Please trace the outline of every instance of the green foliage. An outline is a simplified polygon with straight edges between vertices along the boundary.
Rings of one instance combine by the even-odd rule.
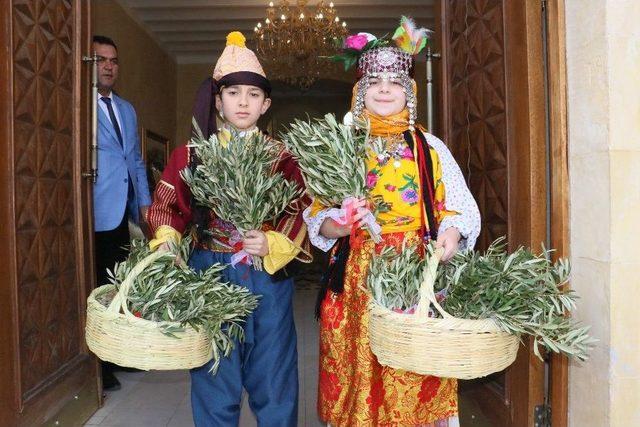
[[[419,300],[419,290],[423,280],[422,273],[427,266],[428,258],[420,256],[418,248],[414,246],[405,247],[399,254],[395,248],[387,246],[383,248],[381,252],[372,259],[367,277],[367,286],[376,302],[382,306],[392,310],[403,311],[415,307]]]
[[[342,53],[327,57],[330,60],[334,62],[343,63],[345,72],[347,71],[355,65],[356,65],[360,57],[366,52],[377,47],[381,47],[389,45],[390,41],[386,38],[387,36],[371,40],[360,50],[343,47],[345,42],[346,38],[339,42],[338,48],[342,48]]]
[[[199,131],[189,144],[195,148],[195,152],[201,162],[193,173],[188,167],[181,172],[182,177],[199,203],[213,210],[216,215],[223,220],[231,223],[243,234],[247,231],[261,228],[263,223],[273,221],[302,193],[295,183],[286,180],[281,172],[275,172],[275,166],[280,156],[282,147],[260,133],[253,133],[242,136],[237,130],[232,130],[230,142],[225,147],[214,133],[207,141]],[[261,258],[253,257],[254,265],[257,270],[261,270]]]
[[[203,272],[196,272],[183,263],[189,256],[191,239],[185,238],[178,246],[167,252],[134,279],[127,298],[127,306],[132,313],[142,318],[159,323],[162,332],[170,336],[176,337],[175,333],[183,331],[185,326],[190,326],[197,330],[203,329],[212,340],[213,360],[213,374],[217,371],[221,356],[228,356],[234,348],[234,342],[244,340],[243,323],[257,306],[259,297],[253,294],[247,289],[224,281],[220,273],[227,266],[215,264]],[[114,272],[109,272],[113,284],[118,287],[137,263],[152,253],[145,240],[133,240],[129,257],[122,263],[116,264]]]
[[[287,148],[293,155],[298,163],[303,175],[308,193],[325,206],[341,205],[342,201],[350,197],[363,197],[367,195],[366,182],[367,167],[366,162],[367,142],[369,138],[368,123],[361,121],[355,120],[355,126],[348,126],[337,122],[336,117],[332,114],[326,114],[324,118],[311,121],[295,120],[290,129],[282,138]]]
[[[550,259],[550,251],[546,250],[537,255],[522,246],[512,253],[507,253],[503,239],[497,239],[484,254],[472,250],[458,253],[451,261],[439,267],[435,288],[445,293],[446,297],[442,305],[447,312],[455,317],[469,319],[493,319],[502,330],[517,335],[531,335],[534,339],[534,353],[541,358],[540,345],[552,351],[586,361],[589,350],[596,341],[588,335],[589,327],[582,326],[567,316],[575,309],[577,296],[574,291],[564,289],[570,273],[568,261],[562,259],[553,264]],[[424,276],[427,261],[419,256],[416,247],[407,247],[398,255],[392,248],[385,248],[380,255],[373,258],[367,283],[375,300],[386,308],[403,310],[416,306],[419,300],[418,290]]]

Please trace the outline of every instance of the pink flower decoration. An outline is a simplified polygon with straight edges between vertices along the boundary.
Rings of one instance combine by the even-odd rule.
[[[401,155],[403,159],[413,159],[413,153],[411,149],[407,146],[408,147],[405,147]]]
[[[370,172],[367,174],[366,185],[368,188],[374,188],[378,180],[378,176],[374,173],[372,172]]]
[[[367,36],[362,34],[355,34],[357,35],[352,35],[348,37],[345,41],[345,48],[353,49],[359,51],[363,49],[368,42]]]

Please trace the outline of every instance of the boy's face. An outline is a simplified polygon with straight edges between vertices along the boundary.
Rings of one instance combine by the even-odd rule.
[[[266,112],[271,104],[271,99],[266,97],[264,91],[258,87],[249,85],[234,85],[222,89],[220,94],[216,96],[216,108],[222,112],[224,119],[240,130],[247,130],[253,128],[262,114]]]
[[[369,86],[365,94],[365,107],[371,112],[380,116],[390,116],[399,113],[405,108],[406,102],[406,95],[404,92],[403,87],[399,80],[393,79],[369,78]]]

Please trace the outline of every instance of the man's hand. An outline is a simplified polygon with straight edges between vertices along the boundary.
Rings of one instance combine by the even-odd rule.
[[[243,249],[251,255],[263,257],[269,254],[269,250],[268,241],[266,236],[264,232],[257,230],[251,230],[246,232],[243,240]]]
[[[450,260],[458,251],[459,247],[459,243],[461,236],[459,231],[454,227],[450,227],[444,232],[439,234],[436,243],[435,248],[444,248],[444,252],[440,262],[446,262]]]
[[[139,224],[138,224],[142,232],[146,238],[150,240],[153,238],[153,234],[147,221],[146,218],[148,211],[149,206],[141,206],[139,210],[140,212],[140,217]]]
[[[140,222],[147,222],[147,215],[149,207],[150,206],[141,206],[140,209]]]

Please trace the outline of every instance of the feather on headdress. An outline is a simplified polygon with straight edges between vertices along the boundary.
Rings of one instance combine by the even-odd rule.
[[[391,42],[387,35],[383,37],[379,38],[367,33],[357,33],[349,36],[342,40],[339,49],[341,53],[328,57],[330,60],[343,63],[346,71],[356,64],[358,64],[360,58],[368,52],[376,49],[389,46]],[[397,47],[405,53],[414,56],[418,55],[427,44],[428,36],[432,31],[424,28],[416,28],[415,22],[410,18],[402,16],[399,26],[391,39],[396,43]]]
[[[417,28],[415,23],[412,19],[402,15],[400,25],[396,30],[392,38],[398,47],[407,53],[415,56],[415,55],[419,54],[426,45],[428,35],[430,31],[424,28]]]

